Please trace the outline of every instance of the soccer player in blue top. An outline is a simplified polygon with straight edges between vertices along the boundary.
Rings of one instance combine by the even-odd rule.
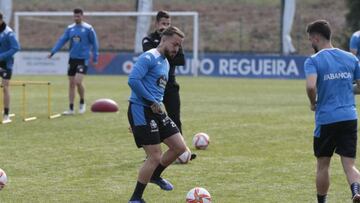
[[[3,15],[4,14],[0,13],[0,74],[2,78],[3,94],[4,113],[3,114],[3,124],[11,121],[9,117],[10,100],[9,87],[9,83],[12,76],[12,69],[14,62],[14,54],[20,50],[20,46],[19,43],[15,37],[15,34],[11,28],[7,26],[3,19]]]
[[[164,113],[162,102],[166,85],[168,80],[169,64],[167,58],[173,58],[178,52],[184,38],[184,33],[175,27],[171,26],[163,32],[160,44],[155,48],[149,50],[140,55],[131,72],[128,79],[128,83],[131,89],[130,103],[128,110],[128,118],[136,144],[138,148],[143,148],[147,156],[147,158],[140,169],[136,186],[129,203],[141,203],[145,202],[142,197],[145,188],[148,182],[156,184],[162,189],[168,191],[173,189],[172,184],[160,176],[167,166],[174,162],[176,158],[186,150],[186,145],[178,128],[174,122]],[[162,153],[160,143],[165,143],[169,149],[164,153]]]
[[[85,88],[82,82],[85,74],[86,74],[89,62],[90,56],[90,52],[92,49],[93,57],[93,61],[95,65],[98,60],[98,42],[95,30],[90,24],[83,22],[83,10],[78,8],[73,11],[74,23],[68,26],[65,31],[51,51],[51,52],[47,58],[51,58],[58,50],[60,50],[67,41],[70,41],[69,51],[70,53],[68,73],[69,81],[69,110],[62,113],[65,115],[74,115],[74,106],[75,92],[76,86],[80,99],[79,113],[81,114],[85,113],[86,109],[86,105],[84,99],[85,92]]]
[[[304,67],[306,76],[306,89],[310,104],[310,109],[315,112],[314,148],[314,154],[317,159],[316,181],[317,197],[319,203],[326,202],[327,193],[330,185],[329,170],[330,161],[334,152],[340,155],[343,168],[352,193],[352,198],[353,202],[360,202],[359,187],[360,176],[359,172],[355,166],[355,162],[357,142],[357,114],[355,105],[354,92],[357,91],[360,84],[360,69],[358,59],[351,53],[333,47],[331,43],[331,29],[329,23],[324,20],[318,20],[307,25],[308,36],[315,53],[305,61]],[[354,79],[357,84],[353,87]]]
[[[353,34],[350,40],[350,52],[357,56],[358,59],[360,59],[360,30],[353,33]]]

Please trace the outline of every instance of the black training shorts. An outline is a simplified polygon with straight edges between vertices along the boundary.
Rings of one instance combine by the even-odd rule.
[[[6,62],[7,61],[0,61],[0,76],[4,79],[10,80],[12,76],[12,70],[10,69],[8,69]]]
[[[138,148],[142,147],[144,145],[152,145],[159,144],[165,139],[179,132],[179,130],[176,125],[166,114],[167,113],[157,114],[152,112],[151,108],[142,106],[142,105],[131,103],[130,102],[128,110],[128,119],[134,136],[135,142]]]
[[[88,68],[85,63],[85,59],[76,59],[70,58],[69,60],[68,75],[69,76],[75,76],[76,73],[86,74]]]
[[[313,147],[314,149],[314,155],[317,157],[331,157],[334,151],[338,154],[345,157],[356,158],[357,136],[357,120],[351,120],[347,121],[343,121],[329,124],[321,125],[320,128],[320,137],[314,137]]]

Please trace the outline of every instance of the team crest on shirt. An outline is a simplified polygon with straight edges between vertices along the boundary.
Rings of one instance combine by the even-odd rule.
[[[165,89],[167,82],[167,80],[165,76],[163,75],[159,77],[157,81],[157,85],[160,87]]]
[[[151,132],[157,132],[158,131],[158,127],[155,121],[153,120],[151,120],[150,123]]]
[[[75,42],[80,42],[81,40],[80,36],[76,35],[72,37],[72,41]]]

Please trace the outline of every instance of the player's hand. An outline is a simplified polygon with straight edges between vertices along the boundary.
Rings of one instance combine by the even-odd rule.
[[[154,112],[152,113],[162,114],[163,113],[162,108],[160,103],[155,102],[150,106],[152,111]]]
[[[53,54],[51,53],[49,54],[48,54],[47,58],[50,58],[48,59],[52,58]]]
[[[315,111],[316,109],[316,104],[310,104],[310,109],[311,111]]]
[[[131,126],[129,126],[128,129],[129,133],[133,133]]]

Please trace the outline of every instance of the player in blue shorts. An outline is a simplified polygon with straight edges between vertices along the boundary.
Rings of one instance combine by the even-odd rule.
[[[128,118],[137,147],[143,148],[147,156],[147,158],[140,169],[135,189],[129,203],[141,203],[145,202],[142,198],[143,193],[148,182],[156,184],[162,189],[168,191],[173,189],[172,184],[161,177],[161,173],[180,155],[186,150],[186,145],[178,128],[174,122],[168,117],[163,108],[162,102],[166,85],[168,80],[169,64],[167,58],[173,58],[178,52],[184,38],[184,33],[175,27],[171,26],[163,32],[160,44],[155,48],[149,50],[140,55],[129,76],[128,83],[131,89],[130,103],[128,110]],[[168,150],[162,154],[160,143],[162,142],[168,146]]]
[[[340,155],[343,168],[352,193],[352,198],[353,202],[360,202],[359,187],[360,175],[358,170],[355,166],[356,151],[357,143],[357,114],[355,105],[354,92],[360,84],[360,69],[358,59],[351,53],[333,47],[331,41],[331,29],[329,23],[324,20],[318,20],[307,25],[308,36],[315,53],[305,61],[304,67],[306,76],[306,89],[310,104],[310,109],[315,112],[315,124],[313,148],[317,161],[316,180],[317,198],[319,203],[326,203],[327,193],[330,185],[329,168],[331,158],[334,152]],[[353,81],[355,80],[357,84],[353,90]]]
[[[66,28],[64,33],[53,48],[48,56],[50,58],[58,51],[59,51],[64,44],[70,41],[69,52],[70,57],[69,60],[69,66],[67,75],[69,79],[69,110],[63,112],[63,115],[71,115],[75,114],[74,107],[75,91],[77,87],[77,89],[80,99],[79,109],[78,113],[82,114],[86,112],[85,95],[85,88],[83,84],[83,79],[86,74],[90,58],[90,50],[93,54],[93,61],[95,65],[98,60],[98,42],[95,30],[91,25],[83,21],[83,9],[77,8],[73,10],[74,23],[70,25]]]

